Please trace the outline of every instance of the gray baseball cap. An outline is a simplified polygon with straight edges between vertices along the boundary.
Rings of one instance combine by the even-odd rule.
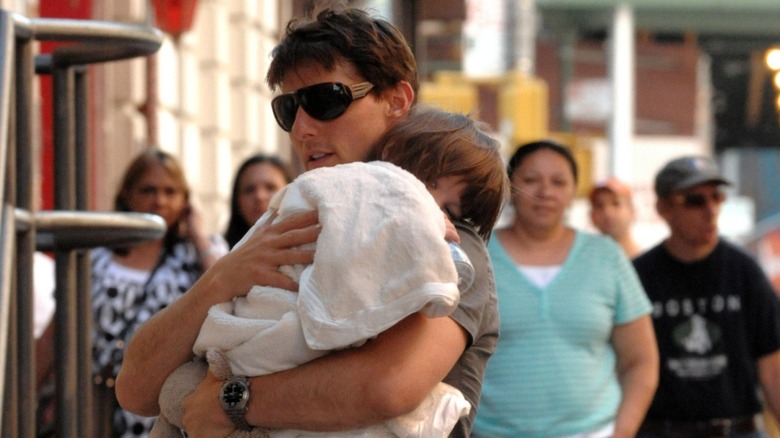
[[[659,198],[663,198],[675,191],[689,188],[704,183],[710,182],[720,184],[731,185],[730,181],[723,177],[716,163],[711,158],[703,156],[688,156],[672,160],[665,165],[657,174],[655,180],[655,190],[656,194]]]

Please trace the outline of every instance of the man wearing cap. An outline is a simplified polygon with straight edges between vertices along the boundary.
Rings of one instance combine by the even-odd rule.
[[[601,233],[614,239],[622,248],[629,258],[634,258],[641,252],[641,248],[634,238],[631,230],[635,215],[631,190],[626,184],[615,178],[609,178],[594,186],[589,195],[590,205],[590,217],[593,224]]]
[[[661,360],[659,386],[638,437],[765,437],[759,414],[762,408],[759,394],[759,385],[769,409],[777,419],[780,412],[780,306],[771,285],[757,263],[743,250],[719,237],[717,221],[725,195],[721,187],[729,184],[713,161],[706,157],[683,157],[667,163],[655,177],[656,210],[670,227],[670,237],[634,260],[634,265],[653,306],[653,319]]]

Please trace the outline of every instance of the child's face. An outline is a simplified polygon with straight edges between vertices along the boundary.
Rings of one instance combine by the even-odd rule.
[[[433,185],[427,185],[428,189],[441,209],[453,220],[461,220],[463,213],[461,203],[461,198],[466,187],[466,183],[462,176],[456,176],[452,175],[439,178],[435,181]]]
[[[602,189],[598,191],[593,195],[591,209],[591,219],[595,227],[604,234],[608,235],[616,239],[620,239],[629,233],[634,214],[632,206],[629,199],[619,196],[615,193],[609,190]]]

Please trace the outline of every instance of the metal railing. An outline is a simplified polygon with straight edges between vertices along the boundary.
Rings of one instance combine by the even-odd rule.
[[[56,264],[55,358],[57,437],[92,437],[90,416],[92,412],[90,270],[87,250],[92,247],[121,245],[129,242],[161,238],[165,231],[165,224],[159,216],[134,213],[100,213],[88,211],[88,172],[86,70],[87,65],[153,54],[162,43],[161,32],[149,26],[87,20],[35,19],[0,10],[0,185],[0,318],[0,383],[0,429],[3,437],[34,437],[37,399],[34,370],[33,303],[33,255],[36,250],[54,251]],[[33,81],[36,74],[50,74],[53,80],[54,198],[55,211],[34,211],[34,176],[39,165],[33,154]],[[38,40],[74,42],[57,48],[51,54],[35,54],[33,42]]]

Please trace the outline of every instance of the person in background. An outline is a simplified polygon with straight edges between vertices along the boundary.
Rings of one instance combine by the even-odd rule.
[[[55,284],[56,272],[54,260],[45,253],[36,251],[33,256],[33,275],[34,311],[33,315],[35,346],[35,365],[36,389],[38,404],[36,415],[36,433],[39,438],[54,436],[56,422],[55,409],[54,360],[54,327],[53,318],[56,306],[55,293]]]
[[[229,247],[233,248],[237,242],[241,239],[255,222],[267,211],[271,197],[292,180],[291,175],[285,164],[278,157],[262,154],[256,154],[246,159],[239,167],[234,180],[231,196],[231,211],[227,229],[224,236]]]
[[[634,264],[653,306],[653,319],[661,360],[659,387],[638,436],[646,438],[663,437],[721,437],[744,438],[763,437],[761,390],[768,409],[776,418],[780,417],[780,306],[776,295],[765,274],[751,256],[719,235],[718,218],[726,195],[722,188],[729,183],[711,158],[702,156],[685,156],[669,161],[655,176],[656,210],[670,228],[669,237],[634,260]]]
[[[499,342],[485,375],[482,399],[474,428],[474,437],[548,437],[629,438],[635,435],[653,396],[658,376],[658,355],[650,317],[651,306],[628,258],[612,239],[579,231],[566,225],[565,214],[575,198],[578,170],[569,148],[550,141],[540,141],[520,146],[509,161],[508,172],[512,188],[511,201],[516,216],[509,226],[496,231],[488,246],[496,277],[501,325]]]
[[[480,231],[468,225],[458,228],[461,246],[475,267],[474,285],[460,297],[458,308],[446,318],[428,318],[419,313],[412,314],[360,347],[341,350],[288,370],[248,379],[248,383],[226,386],[210,374],[185,402],[185,425],[190,436],[225,436],[241,423],[273,429],[295,429],[336,432],[368,426],[411,412],[440,381],[460,389],[473,408],[470,416],[461,418],[450,436],[468,436],[480,396],[483,373],[498,337],[497,305],[492,272]],[[306,170],[366,160],[385,132],[409,115],[418,87],[417,67],[409,46],[396,26],[356,8],[333,7],[322,10],[310,19],[292,21],[273,53],[267,80],[273,90],[282,92],[271,104],[279,126],[288,133],[294,150]],[[298,285],[276,269],[282,264],[312,263],[313,251],[295,248],[315,241],[319,231],[315,212],[295,215],[252,234],[245,243],[222,258],[182,298],[147,321],[132,340],[116,388],[123,406],[151,416],[159,411],[158,400],[163,382],[176,368],[192,358],[192,348],[210,306],[243,295],[255,283],[297,291]],[[220,404],[218,394],[249,394],[247,404]]]
[[[165,237],[117,249],[96,248],[91,251],[92,285],[91,298],[93,310],[93,370],[96,387],[95,401],[96,413],[96,436],[131,437],[145,436],[152,426],[154,419],[137,416],[118,407],[114,392],[115,379],[122,365],[125,346],[138,327],[148,318],[175,301],[191,287],[205,269],[209,268],[227,249],[221,238],[210,238],[204,231],[198,214],[191,206],[189,189],[182,168],[173,156],[158,149],[150,148],[140,154],[131,162],[122,179],[115,201],[115,211],[157,214],[163,218],[167,227]]]
[[[632,227],[636,214],[632,198],[632,193],[630,187],[616,178],[609,178],[594,186],[589,195],[590,205],[590,217],[593,224],[600,232],[614,239],[623,249],[627,256],[631,259],[641,253],[641,248],[634,238],[632,231]]]
[[[52,320],[55,311],[56,303],[54,295],[55,291],[55,283],[56,273],[54,261],[51,257],[41,251],[36,251],[33,255],[33,274],[34,312],[33,316],[34,326],[34,335],[35,339],[40,339]]]

